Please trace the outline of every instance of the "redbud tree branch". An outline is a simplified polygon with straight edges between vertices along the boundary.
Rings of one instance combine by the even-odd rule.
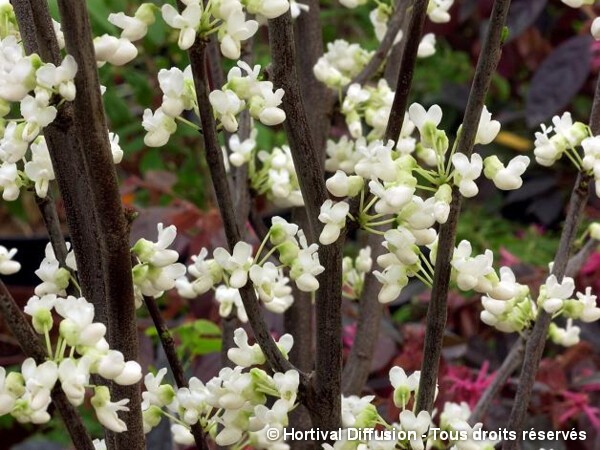
[[[67,222],[78,266],[78,273],[83,294],[94,306],[96,319],[108,325],[100,256],[100,248],[96,238],[94,212],[89,210],[88,202],[91,195],[84,168],[81,143],[77,138],[74,129],[72,103],[66,103],[58,108],[57,118],[44,129],[44,133],[66,213]],[[27,53],[38,53],[43,61],[59,65],[60,59],[58,46],[47,4],[44,0],[14,0],[13,5],[25,48]],[[60,254],[55,251],[58,261]]]
[[[448,221],[440,226],[432,291],[427,315],[425,340],[423,352],[424,356],[416,405],[418,411],[425,410],[431,412],[433,408],[443,338],[447,316],[447,298],[449,289],[451,269],[450,263],[454,250],[457,224],[462,200],[458,189],[453,187]],[[487,92],[501,54],[502,36],[511,0],[495,0],[485,40],[478,61],[463,121],[462,130],[457,138],[457,151],[469,157],[472,153],[476,135]]]
[[[318,219],[321,206],[328,197],[321,162],[321,156],[315,146],[302,96],[300,90],[296,66],[296,55],[291,16],[289,11],[283,15],[269,22],[269,39],[272,56],[272,66],[273,80],[276,87],[284,89],[283,106],[287,118],[284,124],[304,201],[306,206],[312,241],[321,233],[322,225]],[[319,249],[320,262],[326,270],[319,277],[320,288],[317,292],[315,308],[316,312],[316,355],[315,374],[311,398],[307,405],[313,420],[313,425],[325,429],[336,429],[341,423],[341,380],[342,358],[341,327],[341,306],[342,248],[345,237],[345,229],[336,242],[330,245],[321,245]]]
[[[509,353],[496,373],[492,383],[487,387],[470,416],[469,423],[473,425],[483,420],[493,400],[500,391],[514,371],[522,364],[525,347],[526,335],[519,337],[511,349]],[[565,272],[566,276],[573,277],[577,275],[591,254],[598,246],[598,241],[594,239],[589,239],[577,253],[577,254],[570,258]]]
[[[370,80],[373,75],[379,70],[386,59],[403,24],[406,14],[409,0],[397,0],[392,14],[387,23],[387,29],[378,47],[375,51],[372,57],[367,64],[357,76],[353,79],[351,83],[363,84]],[[407,39],[416,41],[418,50],[418,43],[420,42],[421,32],[417,35],[403,36],[402,41]]]
[[[232,250],[241,239],[241,231],[235,216],[235,211],[232,197],[226,175],[222,152],[217,138],[215,121],[211,105],[208,98],[209,92],[207,81],[206,54],[206,43],[198,38],[194,45],[190,48],[189,53],[199,109],[203,135],[205,154],[222,219],[229,248]],[[283,372],[294,369],[293,365],[284,357],[272,338],[268,328],[262,317],[256,294],[252,285],[248,283],[239,290],[248,318],[256,339],[264,353],[268,363],[274,371]],[[301,380],[306,386],[306,377],[301,374]]]
[[[343,372],[342,390],[345,395],[360,395],[369,375],[374,354],[375,346],[378,340],[381,317],[384,307],[378,300],[378,292],[381,286],[372,271],[366,274],[362,293],[359,304],[357,326],[355,338]],[[382,245],[383,237],[375,234],[369,234],[368,243],[371,248],[373,262],[382,254],[384,249]]]
[[[536,376],[547,338],[549,326],[552,320],[552,316],[540,307],[535,325],[527,342],[522,370],[520,375],[517,392],[508,424],[508,429],[516,431],[518,435],[522,431]],[[589,186],[591,178],[588,174],[579,173],[570,198],[567,214],[551,273],[561,282],[567,271],[570,254],[589,194]],[[600,76],[597,82],[589,125],[593,136],[600,134]],[[505,441],[502,448],[506,450],[517,449],[519,445],[518,441]]]
[[[184,373],[183,366],[177,354],[175,346],[175,342],[169,329],[161,314],[160,310],[155,299],[150,296],[144,296],[144,301],[156,328],[157,332],[175,381],[178,388],[188,388],[189,385]],[[191,431],[198,450],[209,450],[204,431],[197,421],[195,424],[191,426]]]
[[[37,364],[41,364],[45,362],[48,356],[44,347],[26,319],[18,305],[8,291],[4,283],[0,280],[0,311],[5,323],[19,343],[24,353],[35,360]],[[74,445],[80,450],[94,450],[94,446],[91,438],[81,420],[81,416],[75,408],[69,402],[61,387],[57,384],[51,393],[52,401],[58,410]]]
[[[412,81],[417,58],[418,49],[422,36],[429,0],[414,0],[413,5],[407,9],[410,14],[410,19],[406,33],[406,41],[404,45],[396,89],[391,111],[385,134],[385,140],[390,139],[397,142],[403,124],[408,102],[408,98]]]

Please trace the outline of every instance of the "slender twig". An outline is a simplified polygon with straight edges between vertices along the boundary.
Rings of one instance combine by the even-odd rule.
[[[551,315],[540,309],[530,338],[527,343],[524,360],[516,396],[508,423],[508,429],[518,433],[522,430],[538,368],[543,352],[551,319]],[[570,253],[589,194],[589,187],[591,176],[579,173],[570,198],[566,219],[551,272],[561,282],[568,269]],[[600,134],[600,76],[597,82],[593,105],[589,123],[592,134],[596,135]],[[518,449],[518,442],[505,441],[502,448],[506,450]]]
[[[447,299],[451,272],[450,261],[454,250],[456,231],[461,205],[461,196],[455,186],[452,192],[452,199],[448,221],[440,227],[434,278],[426,325],[426,333],[423,353],[424,357],[417,399],[417,410],[432,411],[437,381],[443,338],[447,316]],[[511,0],[495,0],[487,33],[479,58],[463,122],[462,131],[458,136],[457,151],[470,157],[472,152],[481,114],[492,76],[497,66],[501,52],[503,30]]]
[[[504,360],[502,364],[495,374],[494,379],[484,392],[478,401],[469,418],[469,423],[473,425],[481,421],[485,416],[493,400],[505,384],[507,380],[520,365],[522,361],[525,348],[525,338],[519,337]]]
[[[403,48],[402,56],[396,89],[389,120],[385,134],[385,139],[390,140],[397,141],[404,121],[405,112],[407,107],[408,99],[418,52],[418,48],[422,37],[425,19],[429,2],[428,0],[414,0],[411,8],[409,8],[410,16],[410,21],[406,33],[406,41]]]
[[[36,195],[35,199],[41,214],[48,233],[53,250],[56,258],[59,263],[60,267],[69,269],[66,264],[67,248],[65,240],[62,231],[52,193],[48,190],[46,197],[42,198]]]
[[[345,395],[360,395],[369,375],[379,332],[380,323],[383,310],[383,305],[378,301],[377,296],[378,291],[381,286],[373,274],[373,272],[369,272],[365,277],[363,292],[360,299],[356,333],[353,345],[344,368],[342,379],[343,380],[342,389]],[[378,256],[382,254],[384,249],[382,245],[383,237],[375,234],[369,234],[368,243],[371,248],[373,261],[377,260]]]
[[[189,388],[188,381],[185,376],[183,368],[176,351],[175,342],[169,329],[162,316],[159,308],[154,298],[149,296],[144,296],[144,301],[156,328],[157,332],[170,367],[175,381],[178,388]],[[191,426],[191,431],[198,449],[203,450],[209,450],[204,431],[198,422]]]
[[[0,311],[4,321],[12,333],[19,343],[23,351],[28,357],[32,357],[38,364],[44,363],[47,357],[45,348],[38,337],[34,332],[12,296],[11,296],[3,282],[0,280]],[[61,388],[57,385],[52,391],[52,401],[57,408],[61,416],[73,443],[80,450],[94,450],[94,446],[91,438],[81,420],[81,416],[78,412],[69,402]]]
[[[321,157],[314,144],[300,88],[295,64],[296,56],[291,16],[289,10],[286,14],[269,21],[269,42],[271,47],[273,80],[276,87],[284,89],[283,106],[287,118],[284,124],[300,186],[306,206],[310,231],[309,237],[314,243],[323,226],[318,219],[321,206],[327,198],[323,168],[321,164]],[[319,259],[325,270],[319,277],[320,288],[317,293],[315,309],[316,313],[316,352],[315,375],[311,393],[311,400],[307,406],[313,418],[313,425],[325,429],[338,429],[341,419],[341,374],[342,362],[341,323],[341,308],[342,248],[345,237],[345,230],[334,244],[328,245],[321,245],[319,249]]]
[[[379,70],[388,56],[390,50],[394,44],[396,38],[403,25],[406,14],[406,10],[407,0],[397,0],[392,14],[387,23],[387,30],[369,62],[353,80],[351,83],[357,83],[361,85],[370,80],[373,75]],[[407,39],[407,36],[403,36],[402,40]]]
[[[190,50],[189,54],[200,113],[206,157],[223,222],[229,248],[233,249],[241,239],[241,232],[236,219],[233,202],[226,175],[222,152],[218,143],[216,132],[215,121],[208,97],[208,92],[206,64],[206,42],[197,40]],[[290,362],[286,360],[276,345],[261,315],[260,309],[254,288],[249,284],[239,289],[248,318],[256,339],[264,353],[269,365],[274,371],[283,372],[294,368]],[[306,377],[301,374],[304,385],[307,381]]]

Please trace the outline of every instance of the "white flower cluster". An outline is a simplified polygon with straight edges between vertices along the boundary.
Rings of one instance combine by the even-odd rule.
[[[372,402],[375,396],[357,397],[359,396],[342,397],[342,428],[378,428],[381,437],[386,430],[390,432],[387,439],[381,439],[376,434],[362,436],[357,440],[355,435],[350,439],[348,434],[343,429],[341,438],[332,445],[324,444],[323,448],[327,450],[340,450],[352,448],[380,450],[393,450],[399,448],[417,450],[428,448],[448,448],[452,450],[493,450],[495,442],[477,439],[474,432],[482,428],[482,424],[478,423],[471,427],[468,422],[471,411],[466,403],[457,404],[450,402],[445,403],[437,425],[434,423],[435,411],[432,417],[426,410],[415,414],[414,406],[421,374],[418,370],[409,376],[401,367],[393,367],[389,373],[390,382],[394,389],[393,402],[400,411],[397,421],[389,424],[381,417]],[[446,433],[454,438],[441,441],[441,431],[453,433]],[[394,440],[392,432],[393,429],[398,440]],[[410,404],[414,405],[412,410],[406,407]],[[431,431],[430,427],[436,427],[436,432]]]
[[[429,246],[434,257],[437,237],[435,223],[444,224],[449,214],[453,183],[464,196],[472,197],[477,194],[478,188],[475,182],[485,167],[485,175],[502,189],[517,189],[521,184],[521,176],[529,162],[527,157],[517,156],[505,168],[497,157],[488,157],[484,163],[478,153],[469,158],[452,150],[452,156],[448,158],[449,140],[445,132],[438,127],[442,119],[442,110],[437,104],[427,110],[418,103],[411,105],[406,115],[397,146],[391,141],[385,143],[375,138],[384,132],[394,94],[383,81],[375,88],[362,88],[358,85],[351,85],[344,102],[352,136],[359,136],[355,142],[345,137],[336,143],[329,140],[327,148],[326,170],[336,173],[325,182],[329,192],[342,201],[327,200],[322,204],[319,220],[325,225],[319,239],[324,245],[336,242],[348,219],[357,221],[362,229],[384,236],[383,246],[389,251],[376,261],[385,270],[373,272],[383,285],[378,299],[385,304],[397,298],[412,276],[428,284],[432,283],[433,269],[429,260],[421,251],[421,246]],[[491,258],[488,265],[463,263],[458,252],[456,256],[455,276],[464,286],[472,282],[463,282],[470,270],[482,271],[491,278],[485,288],[493,290],[500,281],[491,266]],[[484,145],[494,140],[501,126],[484,108],[477,131],[476,143]],[[349,212],[349,203],[342,198],[360,196],[359,217],[353,217]],[[366,139],[362,137],[362,118],[371,129]],[[376,227],[392,225],[391,229],[381,230]],[[415,129],[419,132],[419,139],[412,136]],[[414,155],[426,164],[421,167]],[[470,256],[470,251],[464,257],[465,262]],[[476,284],[464,289],[472,289]]]
[[[553,126],[547,127],[541,124],[542,132],[536,132],[535,149],[534,151],[537,163],[544,166],[551,166],[557,161],[561,159],[563,155],[567,156],[577,169],[592,176],[595,181],[597,195],[600,195],[600,136],[593,136],[588,126],[580,122],[574,122],[570,113],[566,112],[561,116],[554,116],[552,120]],[[580,146],[582,151],[577,151]]]
[[[542,285],[536,303],[532,298],[528,287],[516,282],[514,274],[506,266],[500,270],[501,278],[495,290],[482,297],[483,310],[480,317],[483,322],[504,332],[519,332],[529,327],[536,318],[540,307],[554,318],[562,317],[566,318],[566,328],[562,328],[553,322],[550,326],[549,336],[552,341],[563,346],[572,346],[579,342],[580,327],[573,325],[573,320],[580,320],[584,322],[592,322],[600,320],[600,307],[597,306],[596,298],[589,287],[583,292],[576,292],[576,298],[572,298],[576,286],[572,278],[566,277],[559,283],[556,276],[552,275],[548,277],[544,285]],[[482,261],[483,254],[473,259],[479,258],[480,265],[487,264]]]
[[[206,259],[209,252],[205,249],[192,258],[193,262],[187,269],[192,281],[183,276],[175,282],[179,295],[188,298],[194,298],[211,290],[215,289],[215,298],[220,306],[220,316],[227,317],[235,309],[240,320],[245,323],[247,319],[239,291],[251,280],[259,297],[267,309],[277,313],[283,313],[293,302],[289,280],[283,273],[282,268],[289,267],[289,275],[301,291],[314,292],[320,287],[316,276],[323,272],[324,268],[320,265],[317,252],[318,248],[317,244],[308,245],[303,232],[296,224],[291,224],[279,217],[274,217],[269,231],[254,257],[252,246],[242,240],[236,244],[231,254],[225,249],[220,247],[214,250],[212,259]],[[268,259],[277,252],[280,265],[276,265]],[[269,242],[271,249],[263,256],[263,250]]]
[[[313,69],[314,74],[317,79],[333,89],[338,89],[349,84],[354,77],[359,74],[371,58],[374,52],[365,50],[358,44],[351,44],[341,38],[327,44],[327,50],[322,57],[320,57]]]
[[[44,128],[54,121],[57,115],[57,108],[63,101],[72,101],[76,94],[74,80],[77,70],[77,64],[72,56],[66,55],[58,67],[51,63],[44,64],[37,54],[26,55],[17,27],[13,9],[9,2],[5,2],[0,7],[0,19],[3,23],[0,27],[0,190],[5,201],[14,201],[19,197],[21,189],[33,187],[39,197],[46,197],[50,183],[55,177],[47,145],[42,133]],[[111,146],[115,163],[119,162],[123,152],[118,145],[118,137],[111,135]],[[13,118],[6,117],[11,111],[11,104],[19,102],[20,116]],[[59,26],[55,22],[55,31],[60,44],[63,37]]]
[[[342,263],[342,277],[343,295],[348,298],[356,300],[360,299],[364,286],[365,275],[370,272],[372,268],[371,247],[367,246],[367,247],[360,249],[356,257],[344,257]]]
[[[164,228],[163,223],[157,224],[158,234],[157,242],[152,242],[143,238],[138,240],[131,250],[139,262],[133,268],[133,276],[136,306],[140,307],[143,302],[143,296],[160,297],[166,291],[174,288],[177,279],[185,275],[186,269],[184,265],[177,262],[179,255],[177,251],[168,249],[175,239],[177,230],[174,225]]]
[[[120,385],[129,385],[137,383],[142,377],[141,368],[136,361],[125,361],[123,354],[115,350],[111,350],[105,338],[106,329],[105,325],[94,321],[94,306],[83,297],[77,298],[73,296],[62,298],[54,294],[30,297],[23,311],[31,317],[34,330],[45,338],[47,353],[47,361],[38,364],[31,357],[24,361],[19,372],[6,373],[5,368],[0,368],[0,415],[9,414],[22,423],[46,423],[51,419],[47,410],[51,402],[51,392],[58,381],[70,404],[78,406],[84,402],[87,388],[92,387],[94,392],[91,402],[100,423],[108,429],[117,432],[127,431],[126,424],[116,415],[119,410],[127,410],[128,398],[112,403],[108,387],[90,385],[90,375],[99,375]],[[49,335],[54,325],[53,311],[60,317],[57,340],[53,346]]]
[[[236,329],[235,334],[235,342],[237,346],[229,349],[228,356],[237,366],[233,369],[225,368],[205,384],[195,377],[190,380],[188,388],[182,388],[175,391],[170,384],[161,384],[167,369],[161,369],[156,375],[148,374],[145,378],[146,392],[142,393],[144,428],[146,433],[159,424],[163,416],[168,416],[173,422],[171,428],[176,444],[192,445],[194,440],[190,430],[191,426],[197,423],[214,438],[217,444],[223,446],[237,446],[250,445],[254,448],[263,449],[288,449],[283,440],[270,441],[266,433],[268,428],[277,428],[281,430],[288,425],[288,413],[295,407],[299,382],[299,374],[294,369],[284,373],[275,373],[271,376],[261,369],[255,367],[246,372],[245,368],[265,363],[265,358],[257,344],[249,345],[247,333],[242,329]],[[280,338],[278,345],[283,354],[287,355],[293,344],[293,338],[289,335],[285,335]]]
[[[236,117],[246,107],[253,118],[268,126],[274,126],[282,123],[286,117],[285,113],[280,107],[284,93],[283,89],[274,90],[272,82],[259,80],[261,65],[255,65],[253,69],[243,61],[238,61],[237,66],[228,71],[227,82],[221,89],[210,92],[209,99],[217,117],[228,132],[237,132],[238,124]]]

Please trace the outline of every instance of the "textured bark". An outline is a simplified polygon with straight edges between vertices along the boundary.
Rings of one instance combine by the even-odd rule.
[[[449,216],[447,222],[440,226],[437,253],[431,297],[428,309],[424,350],[424,355],[416,406],[418,411],[424,410],[432,412],[443,339],[447,316],[447,297],[449,288],[451,269],[450,263],[454,250],[456,231],[462,198],[455,186],[452,192],[452,198]],[[472,152],[481,114],[492,77],[501,55],[502,35],[511,0],[495,0],[486,37],[480,54],[463,121],[462,130],[457,139],[457,152],[470,156]]]
[[[284,89],[283,106],[287,118],[284,124],[307,212],[310,229],[309,240],[315,242],[323,226],[318,220],[321,206],[327,198],[323,169],[319,152],[315,146],[301,93],[295,64],[296,56],[290,11],[285,14],[269,22],[269,39],[272,55],[272,70],[275,87]],[[341,329],[341,293],[342,249],[345,235],[343,231],[337,241],[330,245],[321,245],[319,249],[320,262],[326,270],[319,276],[320,287],[317,292],[316,303],[316,355],[315,372],[310,398],[307,406],[311,413],[313,425],[323,429],[337,429],[341,422],[341,380],[342,358]]]

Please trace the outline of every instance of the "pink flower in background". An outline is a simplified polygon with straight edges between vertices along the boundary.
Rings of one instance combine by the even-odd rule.
[[[343,335],[342,337],[343,345],[348,348],[352,348],[356,334],[357,329],[357,325],[356,322],[349,325],[344,326],[343,329]]]
[[[521,261],[520,259],[511,253],[504,247],[500,247],[499,254],[500,252],[500,265],[502,266],[506,266],[511,267],[516,265],[520,263]]]

